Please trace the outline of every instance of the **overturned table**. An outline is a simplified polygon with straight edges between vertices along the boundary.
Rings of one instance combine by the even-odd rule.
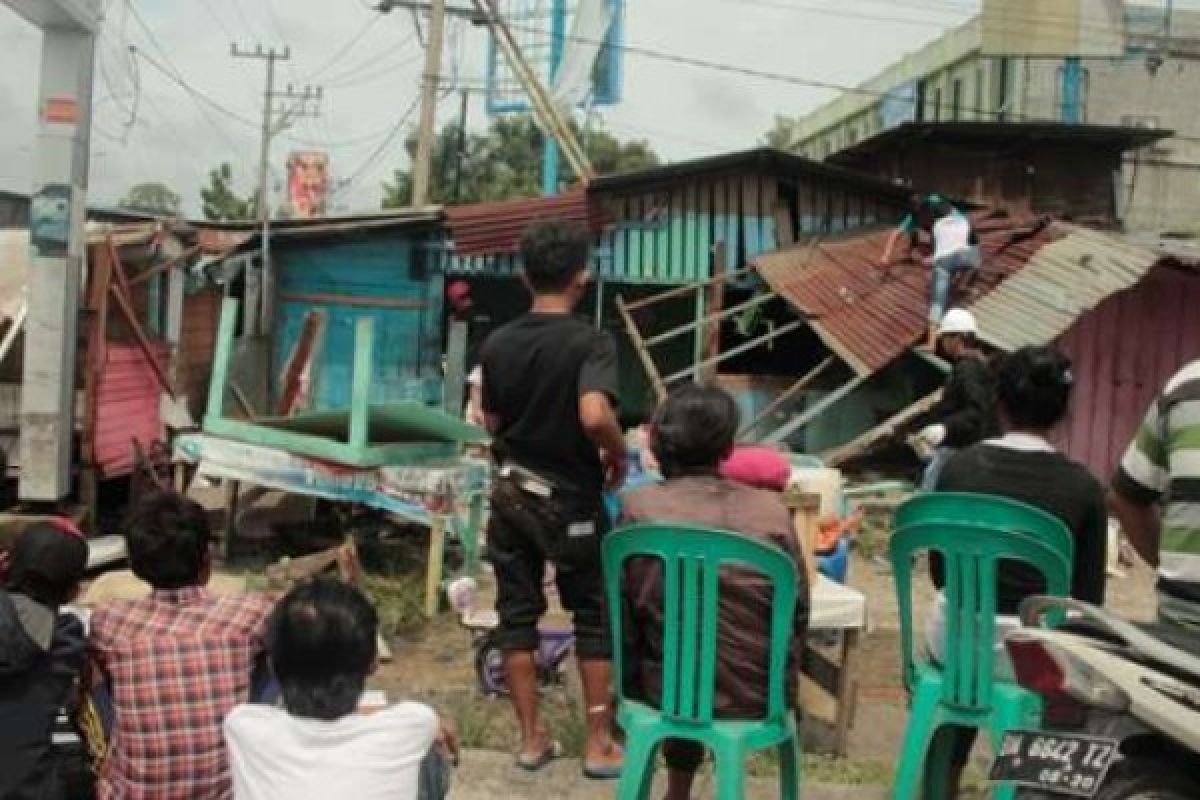
[[[486,431],[417,402],[372,403],[374,320],[365,316],[356,322],[350,407],[246,419],[228,416],[225,401],[234,388],[230,379],[238,301],[228,298],[223,305],[216,345],[208,404],[202,433],[182,434],[173,441],[173,461],[194,464],[201,474],[227,481],[229,514],[233,519],[240,482],[295,494],[375,508],[431,529],[426,586],[426,612],[435,610],[442,574],[446,530],[461,540],[468,573],[477,570],[484,487],[488,470],[485,462],[462,455],[466,446],[486,442]]]
[[[840,757],[846,756],[849,734],[856,713],[858,685],[857,666],[857,654],[860,636],[866,630],[868,622],[866,599],[863,593],[851,587],[833,581],[820,574],[812,587],[809,625],[809,638],[801,665],[802,671],[815,685],[830,695],[834,701],[833,736],[833,752]],[[832,633],[837,641],[837,661],[832,660],[825,654],[827,649],[816,645],[815,640]]]

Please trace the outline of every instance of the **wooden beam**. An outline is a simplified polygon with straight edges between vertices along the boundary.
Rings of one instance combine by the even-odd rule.
[[[116,299],[118,307],[131,329],[139,347],[149,363],[161,387],[174,401],[178,395],[163,367],[156,358],[150,342],[137,319],[136,314],[128,299],[116,283],[110,285],[110,291]],[[119,273],[119,264],[115,265]]]
[[[305,398],[306,385],[311,385],[312,367],[327,320],[327,314],[323,310],[311,309],[305,314],[300,333],[286,361],[280,380],[280,397],[275,411],[282,416],[290,416],[302,405]]]
[[[718,280],[730,280],[756,270],[755,266],[748,266],[725,274],[720,278],[714,277],[695,283],[673,288],[651,296],[627,303],[626,307],[631,311],[647,306],[702,290]]]
[[[313,305],[320,304],[340,305],[354,307],[387,309],[420,310],[427,307],[427,303],[422,299],[325,293],[279,292],[280,302],[293,302]]]
[[[836,466],[840,463],[860,455],[881,439],[890,434],[892,430],[931,408],[939,401],[942,395],[941,388],[922,398],[849,442],[835,449],[822,454],[823,460],[831,466]]]
[[[10,350],[24,326],[25,321],[28,313],[28,301],[24,300],[21,304],[16,313],[10,320],[10,325],[3,338],[0,342],[0,364],[5,360]]]
[[[682,378],[690,376],[710,366],[738,355],[796,330],[805,324],[805,320],[793,320],[793,321],[774,329],[763,335],[731,349],[712,358],[703,360],[690,367],[668,376],[665,381],[668,385]]]
[[[701,326],[706,326],[712,322],[725,319],[749,308],[769,302],[779,296],[772,291],[754,296],[748,300],[734,306],[707,315],[700,319],[694,320],[667,331],[644,340],[647,347],[652,347],[681,335]]]
[[[761,422],[773,414],[806,388],[836,362],[836,356],[830,355],[779,395],[750,422],[744,426],[738,434],[739,439],[756,429]]]
[[[186,263],[200,253],[202,249],[199,245],[195,245],[177,256],[154,266],[140,273],[129,280],[129,286],[136,286],[148,281],[152,278],[167,272]]]
[[[869,376],[865,375],[859,375],[822,399],[815,405],[767,436],[764,441],[768,443],[778,443],[786,439],[818,418],[842,399],[863,384]]]
[[[706,319],[703,329],[702,359],[711,360],[719,354],[720,342],[721,321],[725,318],[724,309],[727,264],[726,245],[723,240],[719,240],[712,246],[713,260],[712,265],[714,281],[710,284],[707,305],[710,318]],[[701,376],[704,383],[708,384],[715,380],[718,371],[715,362],[713,368]]]
[[[222,419],[224,415],[224,400],[229,381],[233,356],[234,340],[238,311],[238,300],[232,297],[228,297],[223,300],[216,341],[206,415],[205,426]]]
[[[643,340],[629,309],[622,296],[618,294],[615,299],[616,307],[640,361],[650,381],[658,402],[666,398],[666,386]]]
[[[358,449],[366,448],[369,442],[370,398],[374,329],[374,319],[365,316],[359,318],[356,323],[354,344],[351,405],[349,428],[349,445]]]
[[[87,305],[87,329],[85,341],[84,372],[84,408],[82,438],[83,462],[89,466],[95,464],[95,430],[98,413],[98,393],[106,362],[108,302],[109,290],[112,279],[112,250],[106,247],[95,247],[89,278]]]

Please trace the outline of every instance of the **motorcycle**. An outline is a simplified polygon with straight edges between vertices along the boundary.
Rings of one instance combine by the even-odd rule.
[[[1016,783],[1020,800],[1052,800],[1075,796],[1100,800],[1194,800],[1200,797],[1200,657],[1200,639],[1163,628],[1135,626],[1093,606],[1072,599],[1033,597],[1021,605],[1022,628],[1008,634],[1005,642],[1018,683],[1044,699],[1042,730],[1015,730],[1006,735],[991,770],[991,780]]]

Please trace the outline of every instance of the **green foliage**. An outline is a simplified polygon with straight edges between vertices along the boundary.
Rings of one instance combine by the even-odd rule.
[[[144,182],[131,187],[125,196],[118,204],[120,208],[163,216],[179,216],[181,208],[181,196],[162,183],[156,182]]]
[[[467,203],[537,196],[541,189],[541,165],[544,136],[529,115],[500,116],[493,120],[486,134],[467,132],[465,136],[456,122],[442,128],[436,139],[432,161],[431,198],[434,203]],[[576,129],[596,172],[601,175],[634,171],[657,165],[659,160],[647,141],[640,140],[622,142],[604,130],[592,130],[585,135]],[[384,184],[383,206],[387,208],[408,206],[412,197],[411,170],[395,170],[392,181]],[[560,179],[565,185],[574,182],[575,175],[564,159],[560,167]],[[410,158],[416,154],[416,139],[411,135],[405,144]],[[459,165],[460,140],[462,157]]]
[[[254,192],[249,198],[242,199],[232,189],[233,174],[231,165],[224,163],[209,172],[209,187],[201,188],[202,208],[205,219],[215,221],[227,221],[246,220],[255,218],[258,203],[258,191]]]

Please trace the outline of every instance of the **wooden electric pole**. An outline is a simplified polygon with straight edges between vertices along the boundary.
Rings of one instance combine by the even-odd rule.
[[[275,136],[288,128],[297,118],[318,116],[320,111],[313,105],[321,100],[323,93],[322,88],[307,86],[298,91],[289,84],[286,90],[275,91],[275,62],[290,60],[290,47],[284,47],[281,52],[273,48],[264,50],[260,44],[243,50],[235,42],[231,47],[231,55],[236,58],[250,58],[266,61],[266,80],[264,94],[256,211],[261,228],[262,270],[262,309],[259,317],[262,332],[269,331],[272,325],[272,276],[270,268],[270,223],[269,184],[270,143]]]
[[[434,148],[436,115],[445,21],[445,0],[432,0],[430,7],[430,24],[423,77],[420,113],[417,136],[417,149],[413,172],[413,185],[412,205],[417,208],[428,204],[432,157]]]

